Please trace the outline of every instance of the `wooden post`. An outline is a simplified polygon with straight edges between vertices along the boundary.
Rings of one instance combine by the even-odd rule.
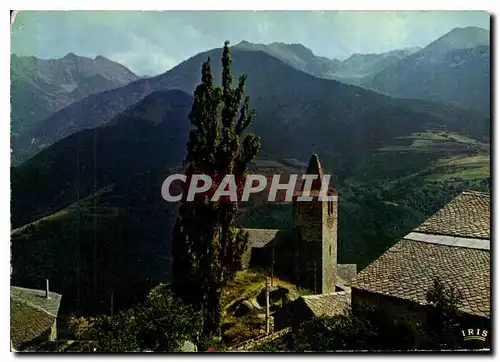
[[[272,252],[272,257],[271,274],[271,287],[275,286],[274,285],[274,259],[275,255],[274,251],[274,247],[273,245]]]
[[[270,319],[269,292],[268,279],[266,276],[266,334],[268,335],[270,332]]]

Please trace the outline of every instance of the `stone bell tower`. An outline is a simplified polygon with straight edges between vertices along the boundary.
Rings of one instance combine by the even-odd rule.
[[[313,181],[310,194],[313,198],[312,201],[300,201],[299,197],[302,193],[304,185],[299,190],[294,196],[293,203],[293,215],[297,238],[295,273],[298,284],[318,294],[335,292],[337,268],[337,241],[338,201],[319,200],[319,195],[321,188],[323,172],[318,156],[314,154],[311,158],[306,173],[319,176]],[[336,191],[328,190],[328,196],[337,196]]]

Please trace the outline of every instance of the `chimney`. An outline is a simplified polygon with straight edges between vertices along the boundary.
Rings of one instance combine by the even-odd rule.
[[[50,299],[49,290],[49,279],[46,279],[46,299]]]

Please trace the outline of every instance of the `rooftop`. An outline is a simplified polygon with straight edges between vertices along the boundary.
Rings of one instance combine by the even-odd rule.
[[[462,294],[462,300],[459,305],[459,309],[468,314],[489,317],[491,300],[490,295],[490,198],[488,194],[471,191],[464,191],[421,225],[397,243],[371,264],[357,275],[357,278],[352,287],[416,302],[426,304],[426,293],[433,285],[434,280],[437,276],[445,283],[458,289]]]
[[[15,300],[20,301],[26,303],[51,315],[56,316],[58,312],[62,296],[60,294],[52,292],[49,293],[50,299],[45,298],[45,290],[30,289],[12,286],[11,287],[11,300]]]
[[[332,316],[344,313],[349,307],[351,303],[351,295],[350,291],[344,291],[340,292],[336,292],[327,294],[313,295],[301,296],[300,298],[316,317],[323,316]]]
[[[465,313],[490,317],[490,252],[483,250],[448,246],[403,239],[387,251],[379,258],[358,274],[353,287],[420,303],[426,304],[426,293],[433,285],[435,277],[439,277],[443,282],[460,290],[463,297],[459,307]]]
[[[261,248],[273,245],[271,242],[276,238],[277,234],[281,231],[286,231],[279,229],[256,229],[246,228],[246,230],[249,234],[248,246],[254,248]]]
[[[51,328],[57,316],[58,311],[61,299],[61,295],[56,293],[49,293],[50,299],[45,299],[45,291],[15,287],[11,286],[10,306],[11,314],[11,338],[12,344],[15,349],[21,348],[23,344],[29,342],[38,337]]]

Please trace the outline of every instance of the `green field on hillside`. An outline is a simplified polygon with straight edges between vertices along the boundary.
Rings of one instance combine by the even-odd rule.
[[[490,145],[462,134],[451,132],[429,130],[425,132],[415,133],[409,136],[396,137],[391,144],[380,148],[366,160],[356,167],[354,174],[345,180],[346,184],[353,186],[380,186],[384,184],[394,184],[407,181],[413,178],[420,177],[427,182],[436,182],[475,181],[487,179],[490,175]]]

